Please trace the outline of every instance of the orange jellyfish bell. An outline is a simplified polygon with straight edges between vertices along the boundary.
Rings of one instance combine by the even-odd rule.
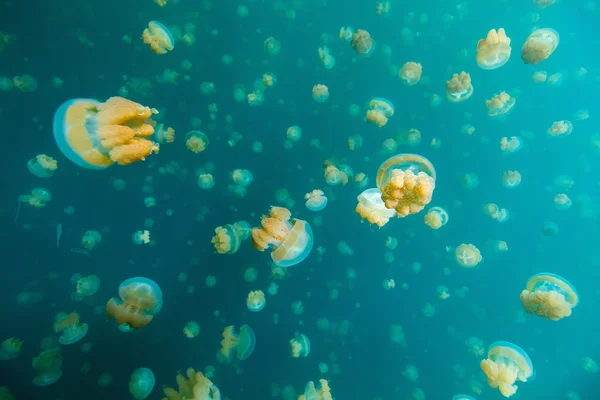
[[[106,305],[106,314],[108,318],[115,318],[120,330],[127,332],[134,329],[143,327],[150,323],[155,315],[159,312],[162,307],[162,292],[157,283],[149,279],[141,277],[136,277],[125,280],[119,287],[119,295],[120,299],[115,298],[111,298]]]

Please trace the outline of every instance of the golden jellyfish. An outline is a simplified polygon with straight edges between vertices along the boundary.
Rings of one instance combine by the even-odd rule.
[[[518,171],[510,170],[508,171],[503,172],[502,177],[502,183],[504,187],[509,188],[515,188],[519,186],[521,182],[521,175]]]
[[[36,375],[32,381],[35,386],[39,386],[41,387],[51,385],[60,379],[62,375],[62,366],[63,360],[60,347],[56,343],[52,342],[46,347],[43,340],[43,349],[37,356],[32,359],[32,366],[36,371]]]
[[[272,206],[268,215],[263,215],[261,219],[262,228],[258,227],[252,228],[252,242],[255,248],[262,252],[272,247],[271,257],[274,263],[280,267],[289,267],[297,264],[303,261],[310,253],[312,249],[314,240],[312,230],[308,222],[300,219],[291,219],[291,213],[288,209],[280,207]]]
[[[209,144],[209,140],[207,136],[203,132],[199,131],[189,131],[186,136],[186,147],[191,151],[196,154],[203,152]]]
[[[537,64],[542,61],[547,59],[556,49],[559,43],[559,33],[552,29],[546,28],[536,30],[528,36],[522,48],[522,52],[521,57],[526,64]]]
[[[319,48],[318,49],[318,55],[325,69],[332,69],[335,65],[335,58],[330,52],[329,48],[327,46],[323,46]]]
[[[146,244],[150,243],[150,231],[146,230],[138,230],[132,234],[132,242],[139,245],[142,244]]]
[[[477,266],[483,259],[480,252],[478,248],[471,244],[460,244],[455,250],[455,258],[458,264],[463,267],[470,268]]]
[[[20,195],[18,199],[19,202],[27,203],[35,208],[44,208],[46,205],[46,203],[52,200],[52,195],[47,189],[43,188],[33,188],[30,195]]]
[[[420,212],[431,200],[435,185],[436,174],[435,169],[429,160],[422,156],[414,154],[400,154],[390,158],[381,164],[379,168],[376,181],[378,189],[381,191],[381,197],[387,209],[395,209],[400,218]]]
[[[157,143],[161,144],[166,143],[173,143],[175,139],[175,132],[173,128],[167,127],[163,124],[159,124],[159,125],[155,127],[155,132],[154,137]]]
[[[326,101],[329,97],[329,91],[328,87],[322,84],[318,84],[312,87],[312,97],[314,101],[318,103],[322,103]]]
[[[349,27],[341,27],[339,33],[339,38],[347,42],[351,42],[354,32],[353,28]]]
[[[466,100],[472,96],[473,92],[473,86],[472,86],[470,74],[463,71],[459,74],[454,73],[450,80],[446,82],[446,97],[452,102],[457,103]]]
[[[571,122],[567,120],[560,120],[562,121],[557,121],[553,122],[552,126],[547,130],[547,133],[551,136],[563,136],[570,135],[573,129],[573,126]]]
[[[8,360],[16,358],[20,353],[23,341],[15,337],[10,338],[6,339],[2,342],[0,349],[0,360]]]
[[[208,190],[214,187],[215,183],[213,175],[209,173],[200,173],[198,177],[198,184],[200,188],[204,190]]]
[[[328,383],[325,379],[319,379],[319,389],[316,388],[312,380],[308,382],[305,388],[304,394],[299,395],[297,400],[334,400],[331,394],[331,390]]]
[[[253,312],[258,312],[265,308],[266,303],[265,294],[260,290],[256,291],[252,291],[248,294],[247,298],[246,303],[248,309]]]
[[[509,138],[503,137],[500,142],[500,149],[505,152],[509,153],[513,153],[517,152],[521,149],[522,145],[522,141],[520,137],[513,136]]]
[[[359,188],[363,188],[367,186],[369,182],[369,180],[368,176],[364,173],[360,172],[355,175],[354,180],[355,186]]]
[[[290,141],[294,142],[298,142],[302,137],[302,129],[299,127],[294,125],[289,127],[286,132],[286,136]]]
[[[250,326],[246,325],[241,326],[239,334],[236,333],[233,325],[232,325],[225,328],[222,334],[223,340],[220,342],[221,346],[220,352],[227,360],[231,360],[234,351],[236,353],[236,357],[240,360],[245,360],[251,355],[254,350],[256,342],[256,338],[254,332]]]
[[[545,71],[537,71],[532,75],[532,79],[535,84],[538,84],[546,82],[547,78],[547,72]]]
[[[555,3],[556,3],[557,0],[533,0],[533,2],[537,7],[542,9],[546,8]]]
[[[276,56],[280,51],[281,45],[279,41],[272,37],[268,37],[264,42],[264,49],[267,54],[271,56]]]
[[[550,273],[539,273],[532,276],[528,279],[526,289],[521,292],[520,297],[521,302],[528,313],[534,313],[539,316],[547,318],[554,321],[570,316],[573,308],[577,306],[579,302],[579,296],[573,285],[572,285],[565,279],[557,275]]]
[[[177,390],[171,387],[164,387],[163,390],[164,396],[161,400],[221,400],[221,395],[217,386],[213,384],[211,380],[201,372],[197,372],[192,368],[188,368],[185,376],[178,374],[176,380],[178,386]]]
[[[352,35],[351,46],[359,56],[369,56],[374,51],[375,47],[375,43],[368,31],[359,29]]]
[[[375,224],[381,228],[383,226],[392,218],[396,215],[396,211],[393,209],[387,209],[381,197],[381,191],[377,188],[372,188],[364,191],[357,197],[358,203],[356,207],[356,211],[362,219],[366,219],[371,224]]]
[[[421,78],[422,72],[422,66],[420,63],[412,62],[407,62],[400,68],[399,72],[399,76],[402,82],[403,83],[408,86],[412,86],[417,84]]]
[[[252,173],[248,170],[246,169],[237,169],[232,172],[232,173],[231,177],[233,182],[237,185],[243,186],[244,187],[249,186],[252,182],[254,178]]]
[[[277,80],[276,76],[272,73],[264,73],[262,77],[262,81],[265,87],[272,87],[276,84]]]
[[[232,225],[228,224],[224,226],[220,226],[215,229],[215,234],[211,241],[215,248],[219,254],[233,254],[238,251],[242,241],[246,239],[250,236],[250,225],[245,221],[238,221]]]
[[[73,344],[85,337],[88,331],[88,325],[85,323],[81,323],[79,314],[75,312],[68,314],[61,312],[56,315],[54,323],[54,329],[56,333],[60,333],[59,342],[63,345]]]
[[[310,353],[311,346],[310,345],[310,341],[306,335],[298,333],[296,333],[293,339],[289,340],[290,346],[291,356],[294,358],[307,357]]]
[[[502,27],[496,31],[495,29],[491,29],[488,33],[486,39],[480,39],[477,44],[477,51],[476,60],[479,67],[483,69],[489,70],[498,68],[506,64],[511,54],[511,46],[510,48],[511,39],[507,37],[504,29]]]
[[[30,172],[34,175],[41,178],[48,178],[53,176],[57,168],[57,160],[51,157],[44,154],[39,154],[33,159],[29,160],[27,166]]]
[[[377,4],[376,11],[376,15],[379,16],[387,16],[390,10],[390,2],[388,1],[384,1],[386,2],[380,2]]]
[[[81,167],[91,169],[104,169],[116,163],[120,165],[126,165],[143,160],[152,153],[157,153],[159,149],[159,144],[147,139],[154,134],[154,122],[149,118],[158,111],[121,97],[112,97],[103,103],[90,99],[72,99],[62,104],[54,114],[53,129],[55,141],[63,154],[71,161]]]
[[[499,341],[491,344],[488,350],[487,359],[481,360],[480,367],[487,377],[489,386],[493,388],[498,388],[501,393],[504,397],[509,397],[516,393],[518,388],[515,384],[516,381],[527,382],[527,380],[533,376],[534,370],[531,360],[525,351],[519,347],[511,343],[503,341]]]
[[[312,211],[317,212],[322,210],[327,206],[328,200],[323,191],[318,189],[316,189],[311,192],[306,194],[305,197],[306,202],[305,204],[308,209]]]
[[[366,115],[366,122],[377,124],[380,128],[386,125],[390,117],[394,115],[394,107],[392,103],[388,100],[383,98],[373,98],[369,103],[368,108]]]
[[[492,203],[489,203],[484,206],[483,211],[484,213],[497,221],[502,223],[506,221],[509,217],[509,211],[504,208],[499,208],[496,204]]]
[[[425,224],[431,228],[436,230],[440,228],[445,225],[448,221],[448,214],[443,208],[435,206],[428,210],[424,217]]]
[[[570,208],[572,204],[572,201],[566,194],[562,193],[554,196],[554,199],[555,207],[560,210],[565,210]]]
[[[156,282],[144,277],[135,277],[125,280],[119,287],[119,298],[111,298],[106,305],[106,314],[108,318],[114,318],[120,330],[126,332],[146,326],[152,321],[154,317],[161,309],[163,304],[162,297],[162,291]]]
[[[169,29],[161,23],[157,21],[150,21],[147,28],[143,31],[142,38],[144,42],[149,45],[152,50],[157,54],[165,54],[169,51],[173,51],[174,47],[175,41],[173,36]]]
[[[350,151],[354,151],[359,149],[362,148],[362,147],[364,140],[362,136],[357,134],[356,134],[349,136],[347,140],[348,147]]]
[[[192,339],[198,336],[200,332],[200,327],[198,323],[194,321],[189,321],[186,325],[183,330],[184,335],[189,339]]]
[[[516,99],[507,93],[503,91],[502,93],[496,94],[489,100],[485,101],[488,111],[488,115],[492,117],[496,117],[501,115],[505,115],[511,111],[516,101]]]

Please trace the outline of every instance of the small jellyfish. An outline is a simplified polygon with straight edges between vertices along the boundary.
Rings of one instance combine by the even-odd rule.
[[[514,136],[513,136],[509,138],[503,137],[500,142],[500,149],[503,151],[510,153],[518,152],[521,148],[522,146],[522,142],[521,138]]]
[[[25,75],[19,76],[15,76],[13,79],[13,84],[15,88],[24,93],[29,93],[33,92],[37,90],[38,86],[36,79],[29,75]]]
[[[318,55],[324,67],[324,68],[329,70],[333,68],[335,65],[335,58],[330,52],[329,48],[327,46],[323,46],[319,48],[318,49]]]
[[[88,324],[80,322],[79,314],[75,312],[68,314],[60,312],[55,316],[54,327],[55,332],[60,333],[59,342],[64,345],[66,345],[75,343],[84,337],[88,331]]]
[[[32,358],[32,366],[36,371],[37,375],[33,378],[33,384],[36,386],[47,386],[52,384],[59,380],[62,375],[62,364],[63,360],[60,348],[57,345],[53,344],[51,346],[42,350],[37,357]]]
[[[504,91],[494,95],[491,100],[486,100],[485,103],[488,110],[488,115],[491,117],[495,117],[508,114],[512,110],[514,105],[515,105],[516,99]]]
[[[325,379],[319,379],[319,388],[317,389],[313,381],[308,382],[305,388],[304,394],[298,396],[297,400],[332,400],[331,390],[328,383]]]
[[[424,217],[425,224],[431,228],[436,230],[440,228],[445,225],[448,221],[448,214],[443,208],[435,206],[428,210]]]
[[[570,316],[572,312],[572,308],[576,307],[579,301],[579,297],[577,292],[573,286],[565,279],[557,275],[549,273],[540,273],[532,276],[528,279],[526,290],[523,290],[520,296],[521,301],[525,309],[529,313],[534,313],[538,315],[554,321]]]
[[[310,342],[307,336],[303,334],[296,333],[293,339],[289,340],[290,346],[291,356],[294,358],[306,357],[309,355],[311,347],[310,346]]]
[[[506,64],[511,54],[511,46],[510,48],[511,39],[507,37],[504,29],[501,28],[497,30],[491,29],[488,33],[486,38],[478,41],[477,46],[477,51],[476,60],[479,67],[483,69],[489,70],[498,68]]]
[[[232,325],[225,328],[222,334],[223,340],[220,342],[221,346],[220,352],[226,359],[231,360],[231,359],[235,350],[236,356],[239,360],[246,360],[252,353],[254,351],[256,340],[254,332],[250,326],[246,325],[241,326],[239,334],[236,333],[233,325]]]
[[[508,171],[503,172],[502,177],[502,183],[504,187],[509,188],[515,188],[519,186],[521,182],[521,175],[518,171],[510,170]]]
[[[162,292],[159,286],[153,281],[147,278],[140,277],[136,277],[125,280],[119,287],[119,298],[111,298],[106,305],[106,314],[108,318],[115,318],[120,330],[126,332],[143,327],[150,323],[155,315],[159,312],[162,307]]]
[[[213,175],[209,173],[200,173],[198,177],[198,185],[201,189],[206,190],[208,190],[214,187],[215,183]]]
[[[141,230],[137,231],[132,234],[132,240],[134,244],[146,244],[150,243],[150,231],[146,230],[141,231]]]
[[[466,100],[472,96],[473,92],[473,86],[472,86],[470,74],[463,71],[459,74],[454,73],[450,80],[446,82],[446,95],[448,99],[452,102],[457,103]]]
[[[327,206],[328,200],[323,191],[319,189],[316,189],[311,192],[306,194],[304,198],[305,198],[306,202],[305,204],[308,209],[312,211],[317,212],[322,210]]]
[[[164,54],[174,49],[175,40],[171,32],[161,23],[157,21],[150,21],[147,28],[143,31],[142,38],[144,42],[149,45],[152,50],[157,54]]]
[[[589,357],[583,357],[580,362],[580,365],[584,371],[591,373],[597,373],[600,369],[596,361]]]
[[[521,57],[526,64],[536,64],[548,58],[556,49],[559,43],[559,33],[552,29],[546,28],[544,29],[539,29],[530,34],[523,45],[522,50]]]
[[[0,349],[0,360],[8,360],[16,358],[20,353],[23,341],[15,337],[10,338],[6,339],[2,342]]]
[[[23,195],[19,196],[18,201],[19,203],[23,202],[28,204],[36,208],[44,208],[46,205],[46,203],[52,200],[52,195],[47,189],[43,188],[33,188],[30,195]]]
[[[101,241],[102,239],[102,235],[97,231],[93,230],[89,230],[84,233],[84,234],[81,240],[81,243],[83,247],[87,250],[91,250],[97,246]]]
[[[359,56],[369,56],[374,51],[375,47],[375,43],[368,31],[359,29],[352,35],[351,46]]]
[[[186,143],[186,147],[191,151],[196,154],[203,152],[209,144],[209,140],[207,136],[203,132],[197,131],[191,131],[187,133],[185,139]]]
[[[284,267],[289,267],[297,264],[304,260],[311,252],[313,245],[313,235],[311,227],[307,221],[296,219],[291,220],[291,212],[285,208],[272,206],[269,215],[263,215],[261,219],[262,228],[258,227],[252,229],[252,241],[255,248],[260,251],[264,251],[272,246],[271,258],[277,266]]]
[[[562,121],[557,121],[553,122],[552,126],[547,130],[547,133],[551,136],[563,136],[570,135],[573,129],[573,126],[571,122],[567,120],[560,120]]]
[[[353,28],[349,27],[341,27],[339,33],[339,38],[347,42],[351,42],[354,32]]]
[[[183,332],[186,337],[186,338],[190,339],[194,338],[198,336],[200,332],[200,327],[198,323],[194,321],[189,321],[186,325],[183,330]]]
[[[252,291],[248,294],[246,302],[247,307],[250,311],[254,312],[258,312],[264,309],[266,302],[264,293],[260,290]]]
[[[30,172],[34,175],[41,178],[48,178],[53,176],[57,168],[57,160],[44,154],[39,154],[33,159],[29,160],[27,166]]]
[[[154,387],[155,383],[155,378],[154,374],[150,369],[146,368],[137,368],[132,374],[130,378],[129,387],[130,392],[134,398],[138,400],[142,400],[146,398],[152,391]]]
[[[121,97],[112,97],[103,103],[90,99],[72,99],[62,104],[54,114],[53,126],[54,138],[61,152],[71,161],[81,167],[91,169],[104,169],[114,164],[125,165],[144,160],[148,156],[159,151],[159,144],[147,139],[154,134],[153,121],[149,118],[158,111]]]
[[[455,257],[458,264],[463,267],[470,268],[474,267],[480,263],[483,259],[480,252],[478,248],[471,244],[461,244],[456,248],[455,253]]]
[[[399,76],[402,83],[408,86],[412,86],[417,84],[421,78],[422,72],[422,65],[419,63],[411,62],[407,62],[400,68],[399,72]]]
[[[378,170],[377,179],[377,186],[382,193],[381,197],[387,209],[395,209],[400,218],[420,212],[431,200],[435,185],[436,174],[435,169],[429,160],[422,156],[414,154],[400,154],[390,158],[382,163]]]
[[[276,56],[280,51],[281,45],[279,41],[272,37],[268,37],[264,42],[264,49],[267,54],[271,56]]]
[[[388,209],[385,205],[382,199],[380,190],[377,188],[371,188],[364,191],[357,197],[358,203],[355,211],[360,215],[362,219],[367,219],[368,223],[378,225],[380,228],[389,222],[389,219],[397,215],[395,209]]]
[[[481,361],[480,367],[487,377],[489,386],[493,388],[498,388],[503,396],[509,397],[516,393],[518,388],[515,384],[516,381],[526,382],[534,373],[534,369],[531,360],[525,351],[519,347],[509,342],[499,341],[491,344],[488,350],[487,359]]]
[[[157,143],[161,144],[166,143],[173,143],[175,139],[175,132],[173,128],[167,127],[163,124],[159,124],[159,125],[155,127],[154,139],[155,139]]]
[[[369,102],[368,109],[366,113],[366,120],[367,122],[376,124],[380,128],[386,125],[390,117],[394,115],[394,107],[392,103],[388,100],[383,98],[374,98]]]
[[[240,221],[233,224],[228,224],[224,226],[220,226],[215,229],[215,234],[211,241],[215,248],[219,254],[235,254],[239,249],[242,241],[248,238],[250,234],[250,227],[248,223],[244,221]]]
[[[100,286],[100,279],[95,275],[90,275],[90,276],[78,278],[74,283],[76,284],[76,291],[71,294],[71,298],[75,301],[79,301],[86,297],[93,296],[98,290]]]
[[[565,194],[561,193],[554,196],[554,203],[556,208],[560,210],[565,210],[570,208],[572,204],[572,200]]]
[[[476,337],[469,337],[466,341],[465,339],[465,344],[467,347],[469,352],[473,354],[474,356],[479,358],[480,357],[484,355],[485,351],[484,344],[482,340],[480,338]]]
[[[276,84],[277,80],[276,76],[272,73],[264,73],[262,77],[262,81],[265,87],[272,87]]]
[[[232,176],[231,177],[234,183],[241,186],[245,187],[251,184],[254,178],[252,173],[249,170],[245,169],[237,169],[232,172]]]
[[[298,142],[302,137],[302,129],[299,127],[294,125],[289,127],[286,132],[286,136],[290,141],[294,142]]]
[[[206,377],[202,372],[197,372],[192,368],[188,368],[185,376],[178,374],[176,378],[178,385],[178,391],[171,387],[163,387],[163,392],[165,396],[162,400],[181,400],[186,399],[209,400],[221,400],[221,395],[218,387],[208,378],[209,372]]]
[[[532,79],[535,84],[538,84],[546,82],[547,78],[547,72],[545,71],[537,71],[532,75]]]
[[[452,400],[477,400],[471,396],[464,394],[457,394],[452,397]]]
[[[555,3],[556,3],[557,0],[533,0],[533,2],[538,8],[542,9],[546,8]]]
[[[312,87],[312,97],[314,101],[318,103],[322,103],[328,100],[329,96],[329,91],[328,87],[322,84],[318,84]]]
[[[416,381],[418,379],[419,375],[418,369],[413,365],[407,365],[404,369],[402,373],[403,377],[409,381],[412,382]]]

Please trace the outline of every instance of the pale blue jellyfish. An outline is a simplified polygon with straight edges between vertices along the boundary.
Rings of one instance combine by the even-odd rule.
[[[155,377],[153,373],[150,369],[146,368],[138,368],[132,373],[129,384],[130,389],[130,393],[138,400],[142,400],[146,398],[152,391],[154,387],[155,383]]]

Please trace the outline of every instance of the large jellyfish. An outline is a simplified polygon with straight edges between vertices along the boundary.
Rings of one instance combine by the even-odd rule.
[[[73,312],[69,314],[59,312],[55,317],[54,328],[55,332],[60,333],[59,342],[64,345],[73,344],[84,338],[88,331],[88,324],[80,322],[80,318],[78,312]]]
[[[368,31],[359,29],[352,35],[351,46],[359,56],[369,56],[374,51],[375,47],[375,43]]]
[[[368,223],[378,225],[380,228],[389,222],[390,218],[394,217],[397,212],[393,209],[387,209],[381,197],[381,191],[377,188],[365,189],[357,198],[358,202],[356,208],[356,212],[360,215],[362,219],[367,219]]]
[[[235,350],[236,356],[239,360],[245,360],[251,355],[255,348],[256,340],[254,332],[250,326],[246,325],[241,326],[239,334],[236,333],[233,325],[232,325],[225,328],[222,334],[223,340],[220,342],[221,346],[220,353],[230,361]]]
[[[523,45],[521,57],[526,64],[536,64],[548,58],[556,49],[559,43],[559,34],[555,30],[548,28],[543,29],[539,29],[530,34]]]
[[[431,162],[422,156],[414,154],[400,154],[390,158],[381,164],[378,171],[377,178],[377,186],[382,193],[381,197],[387,209],[395,209],[399,217],[403,218],[411,214],[415,214],[421,211],[431,200],[435,186],[436,172]]]
[[[177,390],[171,387],[164,387],[163,392],[165,396],[162,400],[221,400],[221,395],[217,386],[212,383],[209,378],[200,372],[195,371],[193,368],[188,368],[186,372],[187,378],[179,373],[176,378],[178,386]]]
[[[578,293],[572,285],[565,279],[557,275],[550,273],[539,273],[530,277],[527,282],[527,288],[521,292],[520,298],[525,310],[529,313],[534,313],[538,315],[554,321],[570,316],[572,312],[572,308],[576,307],[579,301]]]
[[[511,54],[511,46],[510,48],[511,39],[507,37],[504,29],[502,28],[498,29],[498,31],[491,29],[488,33],[486,38],[478,41],[477,46],[477,50],[476,61],[480,68],[488,70],[499,68],[507,62]]]
[[[119,298],[111,298],[106,305],[106,313],[108,318],[115,318],[120,330],[126,332],[143,327],[150,323],[155,315],[159,312],[162,307],[162,292],[157,283],[149,279],[141,277],[136,277],[125,280],[119,287]]]
[[[366,121],[370,123],[375,123],[381,128],[387,124],[389,118],[394,115],[394,107],[392,103],[388,100],[383,98],[373,98],[369,103],[368,108],[366,115]]]
[[[238,251],[242,241],[246,239],[250,236],[250,225],[245,221],[239,221],[233,224],[228,224],[224,226],[220,226],[215,229],[215,234],[211,241],[215,248],[219,254],[233,254]]]
[[[159,145],[148,139],[154,132],[153,121],[149,118],[158,111],[121,97],[111,97],[106,102],[102,103],[92,99],[72,99],[62,104],[54,114],[53,128],[55,141],[63,154],[71,161],[81,167],[92,169],[104,169],[113,164],[125,165],[143,160],[150,154],[158,152]]]
[[[155,378],[154,374],[150,369],[146,368],[138,368],[132,373],[129,384],[130,392],[136,400],[142,400],[146,398],[152,391],[154,387],[155,383]]]
[[[165,54],[169,51],[173,50],[174,48],[175,41],[171,32],[161,23],[157,21],[150,21],[147,28],[143,31],[142,38],[144,43],[148,44],[153,51],[157,54]]]
[[[308,256],[312,249],[313,245],[313,232],[308,222],[300,219],[291,219],[291,213],[288,209],[280,207],[272,206],[269,215],[263,215],[261,221],[262,228],[258,227],[252,228],[252,241],[255,248],[260,251],[264,251],[270,247],[274,248],[270,255],[272,259],[277,266],[284,267],[289,267],[297,264],[301,262]]]
[[[499,341],[491,344],[488,350],[487,359],[481,361],[480,366],[487,377],[489,386],[493,388],[498,388],[503,396],[509,397],[516,393],[518,388],[515,384],[516,381],[526,382],[534,373],[534,369],[531,360],[524,350],[517,346],[511,343],[503,341]]]
[[[449,101],[457,103],[466,100],[472,96],[473,92],[473,86],[472,86],[470,74],[463,71],[459,74],[454,73],[450,80],[446,82],[446,95]]]

